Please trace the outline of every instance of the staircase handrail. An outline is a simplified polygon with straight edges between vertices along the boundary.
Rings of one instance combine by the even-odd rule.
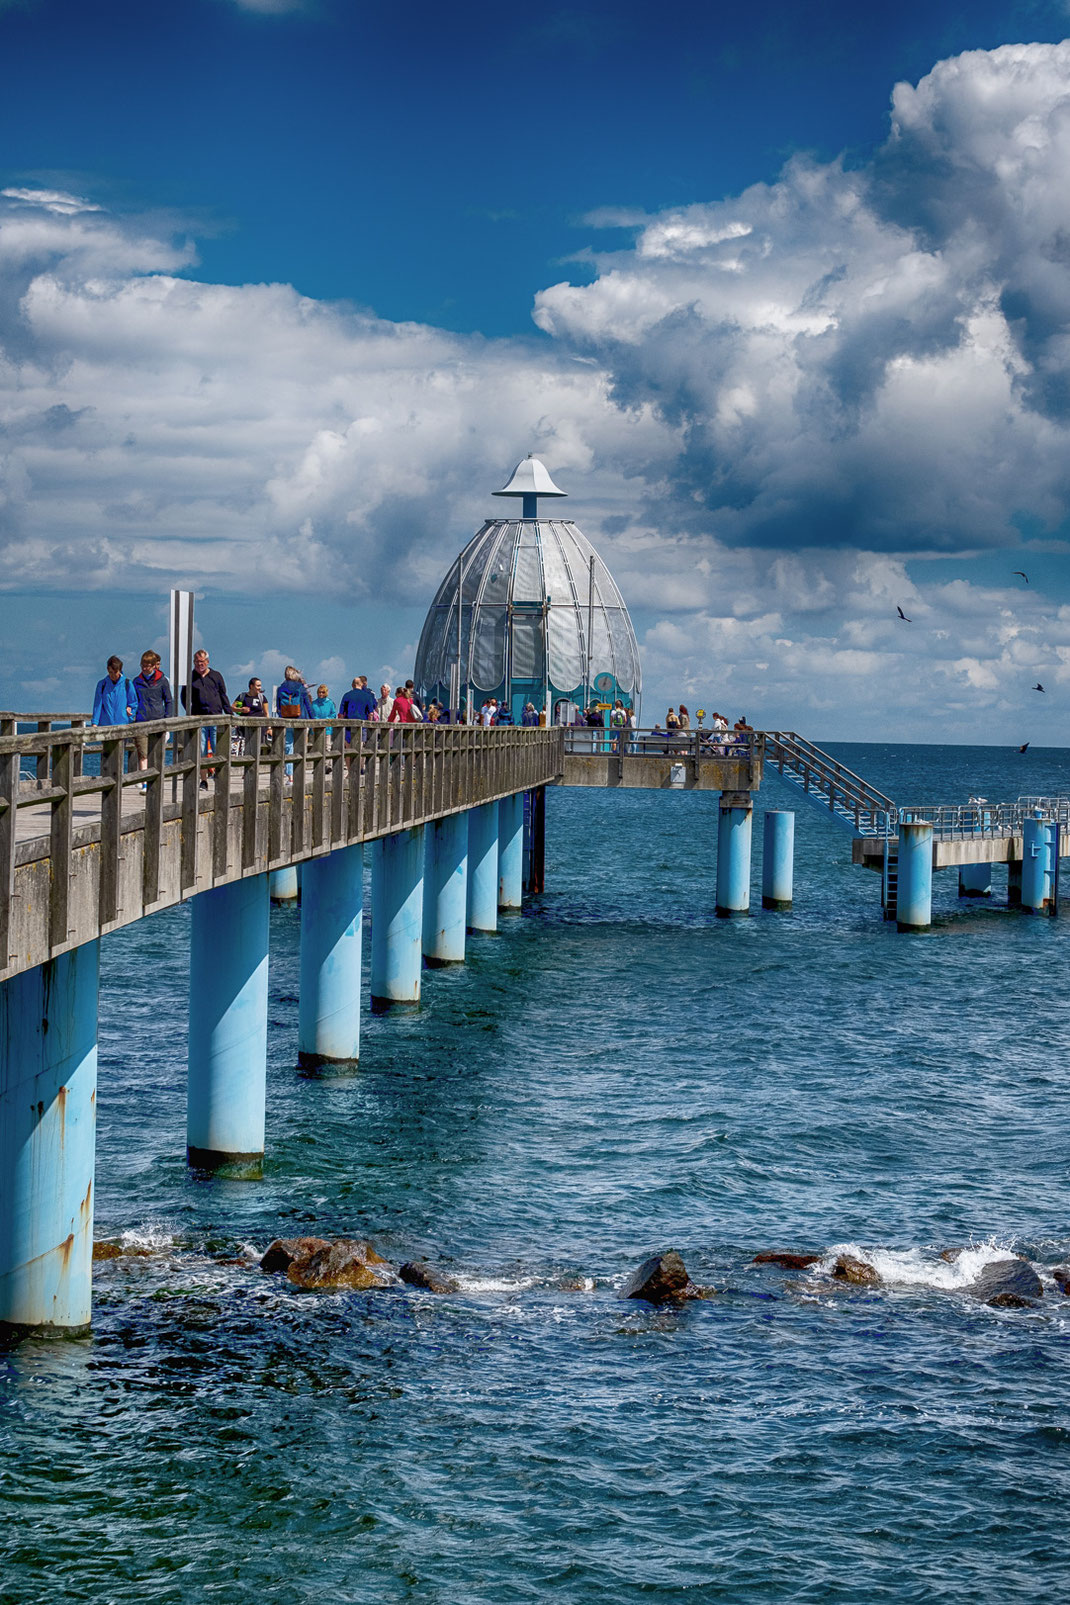
[[[864,780],[814,744],[792,731],[765,731],[767,758],[780,766],[777,748],[781,749],[785,758],[811,769],[819,779],[826,780],[830,794],[837,786],[855,805],[855,809],[877,814],[888,814],[894,821],[898,811],[892,800],[877,791]]]

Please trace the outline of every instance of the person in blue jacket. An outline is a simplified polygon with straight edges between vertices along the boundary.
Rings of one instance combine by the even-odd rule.
[[[314,715],[306,684],[295,666],[287,665],[284,674],[284,679],[278,686],[276,692],[276,715],[285,721],[298,718],[312,719]],[[291,728],[285,732],[285,751],[290,754],[293,750],[293,733]],[[287,766],[287,779],[292,778],[292,766]]]
[[[141,671],[132,683],[137,696],[135,723],[141,723],[171,718],[173,713],[173,700],[170,685],[160,668],[160,655],[150,649],[142,654]],[[148,768],[148,736],[141,734],[134,737],[140,771]]]
[[[123,674],[123,663],[119,657],[114,655],[108,659],[106,676],[99,681],[95,691],[92,720],[93,726],[112,726],[130,724],[135,717],[138,703],[137,694],[129,678]]]

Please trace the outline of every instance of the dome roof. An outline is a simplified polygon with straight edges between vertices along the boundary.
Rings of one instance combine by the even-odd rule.
[[[488,520],[451,565],[428,612],[417,652],[415,680],[426,693],[448,693],[451,668],[458,663],[458,633],[462,683],[481,695],[529,698],[540,708],[547,700],[591,691],[602,698],[639,698],[641,673],[637,643],[625,603],[605,563],[573,521],[530,518]],[[562,495],[538,459],[527,458],[519,466],[501,495]]]
[[[540,496],[564,497],[568,494],[557,487],[541,460],[530,454],[518,463],[507,485],[493,494],[500,497],[520,497],[532,495]]]

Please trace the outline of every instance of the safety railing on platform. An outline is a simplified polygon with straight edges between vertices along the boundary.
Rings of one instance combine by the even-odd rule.
[[[760,732],[713,731],[704,729],[691,729],[674,732],[657,728],[611,729],[578,725],[563,727],[564,751],[570,755],[614,754],[635,757],[709,758],[714,757],[747,758],[761,755],[763,738]]]
[[[140,907],[122,912],[124,922],[161,902],[164,825],[180,821],[178,896],[188,895],[203,885],[276,868],[356,842],[381,836],[555,780],[561,774],[562,732],[556,729],[529,729],[238,718],[186,718],[99,729],[67,719],[4,714],[0,726],[0,971],[9,967],[16,863],[43,856],[51,858],[49,925],[50,947],[61,948],[70,938],[71,860],[76,848],[98,841],[97,919],[100,929],[119,920],[120,867],[124,832],[143,832]],[[142,743],[148,767],[135,768],[136,740]],[[241,810],[240,832],[231,829],[232,810]]]

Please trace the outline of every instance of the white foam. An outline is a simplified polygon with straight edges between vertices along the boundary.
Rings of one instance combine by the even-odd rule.
[[[119,1241],[124,1249],[146,1249],[155,1252],[164,1252],[176,1246],[177,1239],[175,1234],[166,1224],[159,1222],[152,1222],[139,1227],[126,1229],[120,1234]]]
[[[884,1283],[890,1286],[907,1286],[930,1287],[944,1291],[962,1291],[974,1283],[985,1265],[1014,1256],[1015,1251],[1006,1243],[990,1237],[982,1243],[967,1245],[954,1261],[941,1260],[932,1249],[865,1249],[854,1243],[843,1243],[830,1248],[817,1268],[829,1275],[839,1255],[848,1255],[872,1266]]]
[[[478,1293],[492,1293],[496,1292],[509,1293],[523,1291],[535,1285],[535,1277],[516,1279],[489,1277],[470,1277],[459,1274],[454,1277],[463,1292]]]

